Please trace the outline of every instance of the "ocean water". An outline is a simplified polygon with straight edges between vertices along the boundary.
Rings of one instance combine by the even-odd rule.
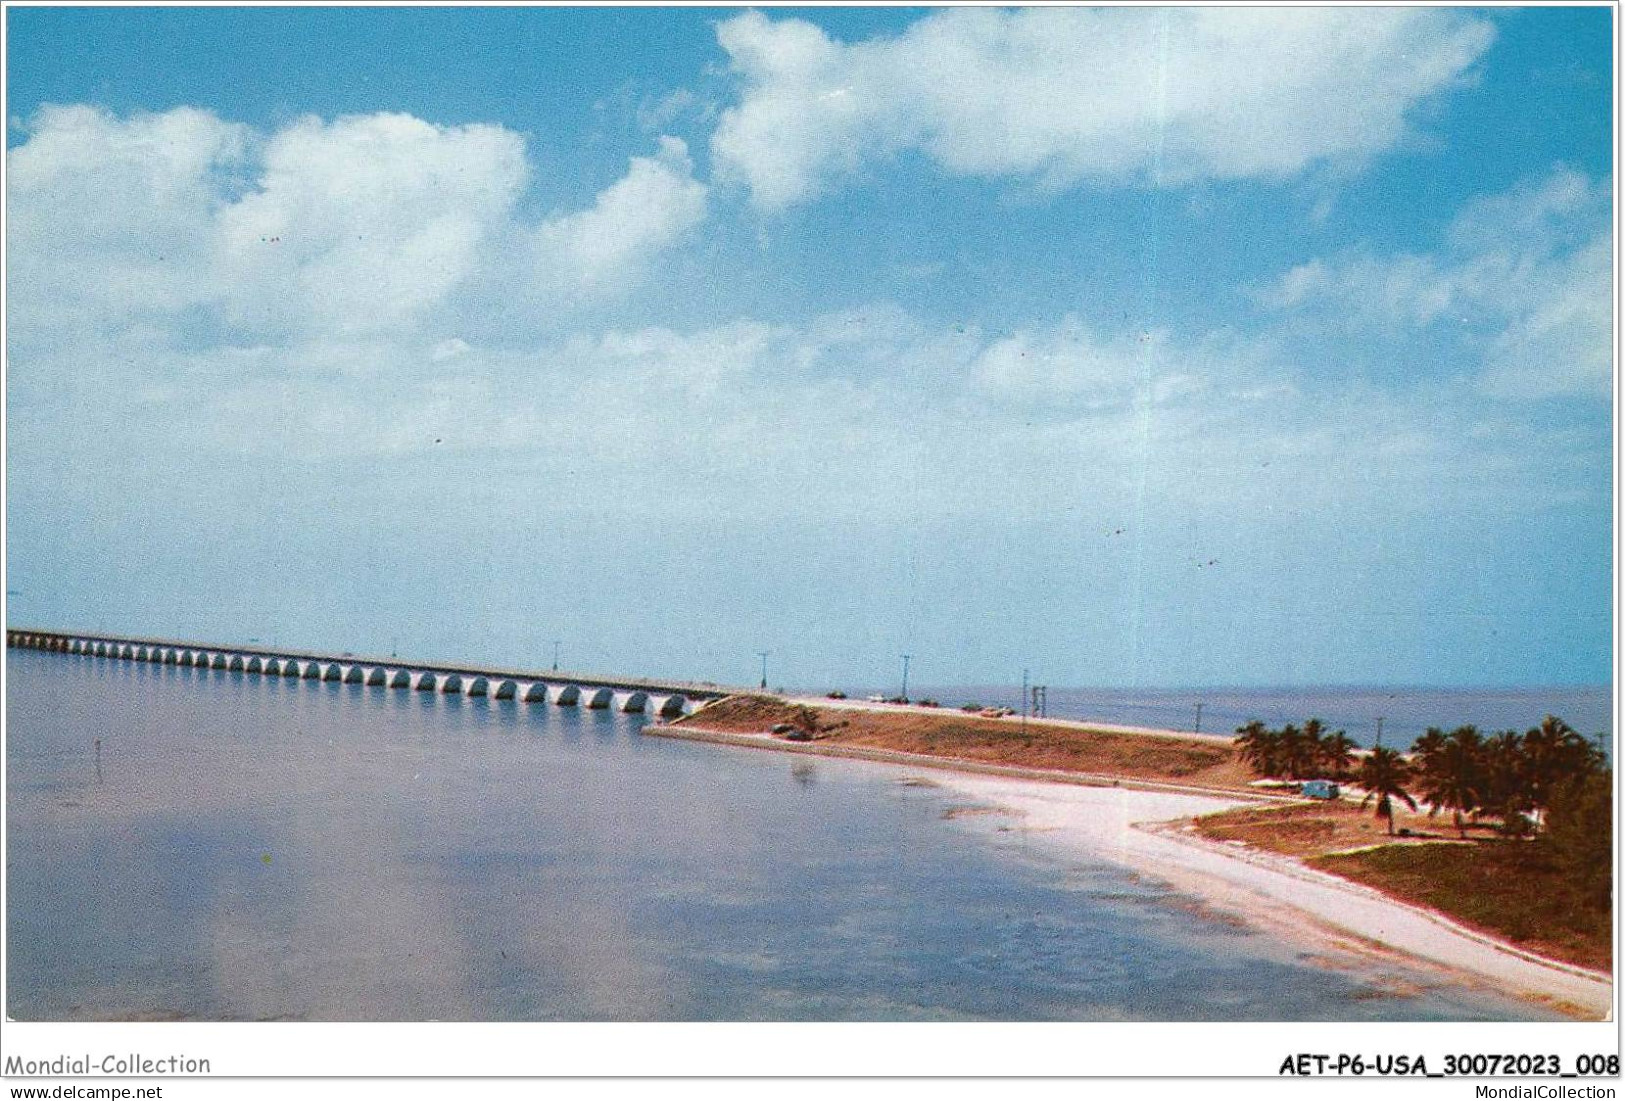
[[[640,717],[20,650],[7,651],[8,1013],[17,1019],[594,1020],[1310,1020],[1537,1019],[1545,1012],[1435,972],[1351,957],[1335,970],[1315,966],[1319,946],[1285,942],[1238,924],[1164,885],[1112,865],[1062,854],[999,814],[968,813],[949,792],[902,768],[642,737]]]
[[[1548,714],[1559,716],[1588,738],[1599,738],[1611,751],[1613,731],[1611,689],[1608,685],[1482,689],[1456,688],[1379,688],[1375,687],[1277,688],[1104,689],[1049,687],[1046,712],[1053,717],[1095,720],[1115,724],[1195,731],[1199,703],[1201,732],[1229,734],[1254,718],[1273,728],[1318,716],[1331,730],[1342,729],[1361,747],[1376,744],[1378,717],[1382,717],[1383,744],[1406,750],[1428,727],[1453,728],[1471,723],[1486,733],[1510,729],[1522,732],[1537,725]],[[915,700],[930,698],[950,707],[972,702],[1021,710],[1022,696],[1020,686],[911,686],[910,693]],[[896,694],[897,686],[888,689],[846,688],[847,694],[859,699],[872,694]]]

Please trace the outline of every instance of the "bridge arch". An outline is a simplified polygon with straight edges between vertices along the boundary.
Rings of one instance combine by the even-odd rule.
[[[290,678],[296,678],[300,676],[301,669],[298,661],[291,659],[282,659],[281,664],[281,675]]]
[[[517,691],[517,683],[512,680],[505,679],[498,682],[492,693],[493,698],[500,700],[511,700],[515,698]]]
[[[303,679],[309,679],[318,680],[322,679],[323,673],[323,668],[320,662],[314,661],[308,661],[304,663],[303,672]]]
[[[580,699],[580,689],[574,685],[565,685],[557,687],[552,696],[552,702],[560,706],[576,706]]]
[[[483,697],[489,694],[489,679],[481,676],[476,676],[468,681],[466,688],[466,694],[471,697]]]
[[[368,670],[360,664],[353,664],[345,671],[342,679],[343,683],[356,684],[365,684]]]
[[[589,709],[599,710],[609,708],[613,702],[613,690],[607,687],[588,688],[585,695],[584,706]]]
[[[463,687],[463,678],[457,674],[447,674],[441,679],[439,689],[443,694],[461,694]]]
[[[396,671],[390,676],[388,687],[396,689],[406,689],[412,687],[412,675],[409,670],[401,669]]]
[[[648,693],[641,691],[633,691],[625,696],[620,706],[620,710],[624,713],[642,713],[647,707],[649,699]]]
[[[681,717],[685,712],[687,700],[682,694],[673,694],[660,700],[656,709],[656,714],[662,718],[672,718]]]
[[[325,681],[336,682],[342,682],[345,674],[345,671],[338,662],[331,662],[326,667],[321,678]]]
[[[438,682],[436,675],[432,672],[421,672],[418,677],[415,688],[420,691],[433,691],[437,688]]]
[[[543,682],[532,682],[525,690],[522,697],[522,702],[547,702],[549,698],[549,686]]]

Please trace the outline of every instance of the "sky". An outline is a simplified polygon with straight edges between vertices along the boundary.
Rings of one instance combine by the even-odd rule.
[[[451,9],[6,8],[6,526],[8,624],[502,663],[586,671],[752,683],[766,650],[772,682],[800,687],[889,684],[909,653],[912,685],[1038,682],[1085,686],[1607,684],[1612,674],[1612,11],[1608,8]]]

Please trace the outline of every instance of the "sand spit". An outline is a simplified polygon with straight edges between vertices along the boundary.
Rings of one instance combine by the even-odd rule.
[[[1605,1018],[1612,1010],[1611,977],[1529,953],[1459,925],[1434,912],[1397,901],[1377,891],[1306,866],[1290,857],[1209,841],[1186,829],[1183,820],[1240,805],[1238,800],[1212,796],[1058,784],[948,773],[939,781],[949,790],[1005,808],[1021,817],[1024,829],[1047,832],[1054,843],[1152,875],[1251,920],[1289,932],[1343,940],[1343,947],[1359,948],[1363,941],[1485,980],[1495,987],[1589,1019]]]
[[[1612,976],[1538,956],[1460,925],[1439,914],[1392,898],[1373,889],[1307,866],[1290,857],[1203,838],[1187,823],[1190,818],[1280,798],[1152,780],[1061,773],[852,746],[789,742],[770,735],[706,730],[692,726],[654,726],[644,733],[762,749],[865,760],[888,765],[930,769],[934,783],[980,803],[1000,807],[1021,819],[1019,828],[1044,834],[1047,841],[1089,858],[1102,859],[1166,881],[1214,906],[1286,937],[1369,956],[1404,956],[1443,968],[1470,981],[1542,1003],[1581,1019],[1605,1019],[1612,1013]]]

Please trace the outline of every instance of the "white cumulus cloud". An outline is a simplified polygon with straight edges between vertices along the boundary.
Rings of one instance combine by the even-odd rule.
[[[1612,379],[1612,253],[1607,215],[1608,187],[1561,165],[1506,192],[1484,196],[1465,206],[1447,229],[1440,247],[1433,252],[1381,254],[1362,246],[1300,264],[1257,293],[1260,302],[1277,309],[1325,314],[1355,330],[1390,333],[1415,327],[1451,325],[1466,338],[1479,341],[1479,388],[1498,397],[1537,398],[1564,395],[1607,395]]]
[[[216,225],[221,277],[231,289],[235,319],[253,324],[269,315],[286,315],[324,331],[364,331],[404,324],[443,299],[475,266],[482,241],[500,230],[525,182],[526,170],[522,138],[498,126],[439,127],[401,113],[343,117],[329,123],[313,117],[300,120],[274,134],[265,147],[255,190],[220,211]]]
[[[538,265],[548,274],[563,273],[567,279],[592,286],[618,280],[642,267],[650,257],[670,246],[705,218],[706,187],[693,178],[693,166],[685,143],[674,137],[662,137],[657,156],[632,158],[628,173],[598,196],[592,208],[545,222],[537,232]]]
[[[1455,11],[1389,8],[1213,9],[1042,8],[1025,10],[955,9],[927,16],[898,36],[843,44],[806,21],[746,13],[720,24],[717,36],[744,84],[743,101],[724,113],[711,143],[720,170],[748,184],[755,203],[768,210],[807,200],[868,165],[907,150],[921,151],[950,173],[1013,177],[1056,188],[1079,182],[1177,184],[1211,179],[1284,178],[1323,161],[1356,161],[1392,146],[1406,134],[1407,116],[1421,100],[1461,83],[1495,36],[1490,23]]]
[[[419,328],[455,311],[460,295],[483,296],[483,309],[496,315],[537,300],[618,294],[704,218],[707,197],[681,141],[663,138],[656,156],[639,157],[585,209],[527,222],[517,210],[531,173],[522,136],[498,125],[441,126],[399,113],[299,119],[267,134],[192,108],[122,117],[88,105],[44,108],[26,123],[27,139],[8,153],[7,187],[12,336],[27,346],[71,342],[87,331],[141,324],[166,329],[178,339],[227,339],[235,343],[345,340]]]
[[[12,335],[26,335],[42,308],[76,326],[125,323],[148,313],[173,311],[215,295],[210,274],[214,217],[224,192],[244,165],[251,136],[247,127],[226,122],[206,111],[183,108],[160,114],[140,113],[123,119],[91,106],[46,106],[31,119],[28,140],[7,153],[8,254]]]

